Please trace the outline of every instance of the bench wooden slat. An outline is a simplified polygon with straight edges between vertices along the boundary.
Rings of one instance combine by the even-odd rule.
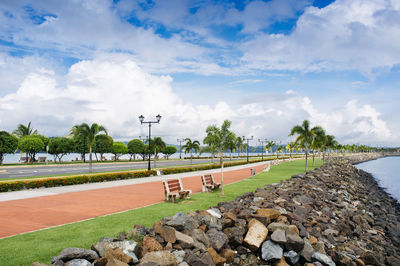
[[[201,177],[203,186],[203,192],[210,191],[218,189],[221,185],[222,184],[218,183],[215,182],[212,174],[206,174],[208,175],[204,175]]]
[[[184,190],[182,184],[181,179],[170,179],[168,180],[164,180],[163,183],[165,198],[166,201],[175,201],[177,197],[182,198],[186,198],[190,195],[192,191],[190,190]]]

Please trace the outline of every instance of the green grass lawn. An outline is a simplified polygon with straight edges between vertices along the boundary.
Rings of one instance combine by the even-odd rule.
[[[100,237],[105,236],[114,237],[120,232],[130,230],[134,224],[141,224],[147,227],[152,226],[154,222],[166,216],[171,216],[180,211],[186,212],[190,210],[208,209],[211,206],[215,206],[218,202],[232,200],[237,196],[254,190],[267,184],[275,183],[288,178],[293,175],[304,171],[304,160],[299,160],[271,167],[271,171],[261,173],[255,176],[224,187],[225,195],[220,197],[220,191],[209,193],[199,193],[192,195],[190,199],[184,200],[178,203],[161,203],[146,207],[117,214],[99,217],[89,220],[20,235],[0,240],[0,265],[30,265],[33,261],[38,261],[49,264],[51,257],[57,255],[63,249],[69,247],[80,247],[89,249],[91,245],[97,241]],[[322,164],[321,160],[316,160],[316,167]],[[312,165],[311,159],[308,165]]]

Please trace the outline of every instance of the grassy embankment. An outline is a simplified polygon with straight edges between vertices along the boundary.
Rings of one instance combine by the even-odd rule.
[[[304,171],[304,160],[299,160],[271,167],[270,172],[264,172],[255,176],[224,187],[225,195],[221,197],[219,191],[212,193],[199,193],[192,195],[190,199],[182,201],[176,204],[163,202],[158,204],[117,214],[99,217],[89,220],[43,230],[24,234],[0,240],[0,265],[29,265],[36,260],[45,263],[49,263],[50,258],[56,255],[63,249],[67,247],[77,247],[88,248],[102,236],[115,236],[122,231],[128,231],[135,224],[141,224],[147,226],[152,226],[154,222],[166,216],[171,216],[180,211],[186,212],[190,210],[207,209],[208,207],[216,205],[219,201],[228,201],[233,199],[237,196],[247,192],[253,191],[257,188],[268,184],[275,183],[288,178],[293,175]],[[321,161],[316,159],[316,166],[321,166]],[[312,165],[312,160],[310,160],[308,165]]]

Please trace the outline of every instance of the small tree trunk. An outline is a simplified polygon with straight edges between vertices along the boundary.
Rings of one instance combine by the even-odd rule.
[[[224,178],[223,172],[224,170],[223,157],[221,154],[221,196],[224,196],[224,182],[223,184]]]
[[[308,152],[307,147],[305,153],[306,158],[305,167],[305,171],[309,170],[308,169]]]
[[[89,173],[92,173],[92,147],[90,144],[89,149]]]
[[[313,169],[315,166],[315,151],[313,151]]]
[[[156,167],[156,163],[157,157],[156,147],[155,146],[154,160],[154,169]]]

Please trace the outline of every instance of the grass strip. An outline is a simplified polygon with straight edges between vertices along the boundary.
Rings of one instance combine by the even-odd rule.
[[[193,194],[190,199],[182,201],[178,203],[168,203],[164,202],[153,205],[116,214],[105,216],[97,217],[93,219],[34,232],[19,235],[4,239],[0,239],[0,259],[1,265],[29,265],[35,261],[43,262],[48,264],[51,257],[55,256],[63,249],[69,247],[80,247],[89,249],[92,244],[98,241],[100,237],[105,236],[114,237],[120,232],[130,230],[134,224],[141,224],[147,227],[152,226],[154,222],[166,216],[171,216],[180,211],[187,212],[191,210],[207,209],[211,206],[215,206],[218,202],[232,200],[239,195],[253,191],[257,188],[289,178],[293,175],[304,171],[304,160],[298,160],[273,166],[269,172],[264,172],[250,178],[231,184],[224,186],[225,195],[221,197],[219,191],[208,193],[201,193]],[[316,160],[317,167],[322,164],[321,160]],[[310,160],[308,165],[312,165],[312,160]]]

